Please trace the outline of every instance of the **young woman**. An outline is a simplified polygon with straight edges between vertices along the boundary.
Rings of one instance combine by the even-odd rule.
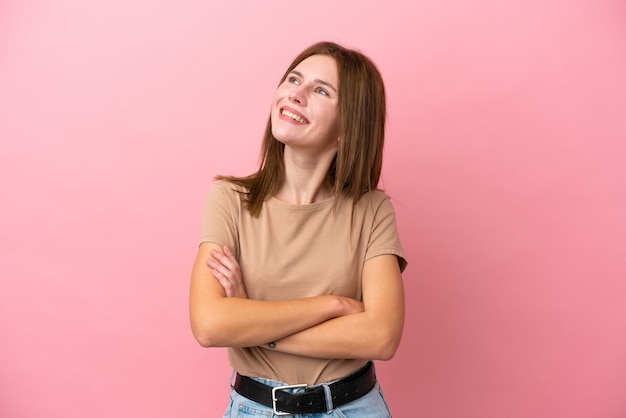
[[[219,176],[209,194],[203,220],[201,243],[192,273],[190,296],[191,327],[196,338],[203,347],[228,347],[229,359],[236,376],[226,417],[290,415],[313,417],[389,417],[390,413],[375,376],[372,360],[391,360],[400,342],[404,319],[404,297],[401,273],[407,265],[396,229],[395,213],[387,195],[377,189],[381,171],[385,117],[385,93],[382,79],[375,65],[363,54],[327,41],[308,47],[290,65],[276,90],[263,142],[260,170],[244,178]]]

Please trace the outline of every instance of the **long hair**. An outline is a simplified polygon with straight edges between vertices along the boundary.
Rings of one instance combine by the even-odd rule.
[[[327,180],[334,190],[336,204],[342,196],[352,199],[354,205],[367,192],[377,188],[379,182],[382,166],[386,110],[386,100],[383,80],[375,64],[363,54],[331,42],[320,42],[311,46],[298,55],[287,69],[278,85],[282,84],[290,72],[305,59],[313,55],[328,55],[335,59],[338,70],[339,85],[338,98],[339,102],[340,138],[336,155],[327,174]],[[261,152],[259,171],[245,177],[217,176],[218,180],[226,180],[242,186],[246,191],[244,195],[245,208],[254,216],[258,216],[266,199],[276,192],[283,183],[285,174],[284,157],[284,145],[272,135],[271,117],[266,126]]]

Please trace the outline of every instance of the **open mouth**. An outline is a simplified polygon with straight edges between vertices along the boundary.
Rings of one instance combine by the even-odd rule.
[[[297,122],[301,124],[307,123],[308,122],[306,119],[299,115],[289,111],[284,108],[280,110],[281,114],[282,115],[288,117]]]

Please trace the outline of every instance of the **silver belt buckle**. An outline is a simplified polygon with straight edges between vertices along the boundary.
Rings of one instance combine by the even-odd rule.
[[[274,414],[281,416],[288,415],[293,415],[293,413],[286,412],[282,412],[277,410],[276,401],[277,403],[276,391],[279,390],[295,388],[299,388],[309,386],[306,384],[295,384],[293,385],[289,385],[279,386],[272,388],[272,405]]]

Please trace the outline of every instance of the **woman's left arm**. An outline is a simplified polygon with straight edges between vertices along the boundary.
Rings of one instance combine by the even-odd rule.
[[[282,339],[276,342],[275,350],[308,357],[327,358],[352,358],[388,360],[393,357],[400,343],[404,322],[405,306],[403,284],[397,256],[389,254],[377,256],[370,259],[364,265],[362,280],[362,288],[364,312],[335,318]]]

